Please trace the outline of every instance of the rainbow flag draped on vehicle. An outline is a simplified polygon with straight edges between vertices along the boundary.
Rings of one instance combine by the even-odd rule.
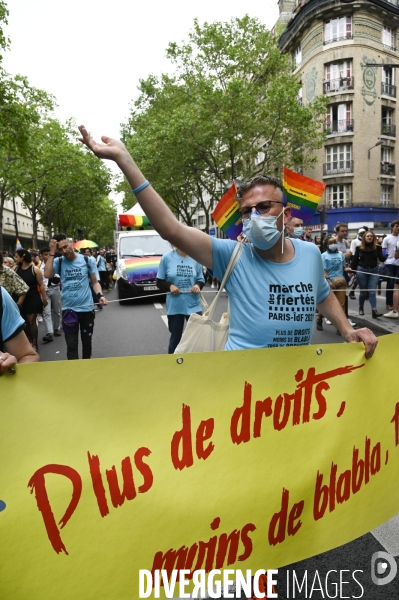
[[[300,174],[283,167],[283,194],[288,206],[291,207],[293,216],[298,217],[306,221],[311,220],[317,208],[325,189],[326,185],[323,183]]]

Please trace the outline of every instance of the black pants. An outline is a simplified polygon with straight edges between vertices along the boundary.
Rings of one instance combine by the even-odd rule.
[[[394,284],[399,285],[399,279],[392,279],[399,276],[399,268],[397,265],[390,264],[386,265],[387,270],[387,276],[388,274],[386,289],[386,306],[393,306],[393,296]]]
[[[191,315],[175,314],[173,315],[168,315],[168,327],[171,334],[168,351],[169,354],[173,354],[181,339],[183,332],[185,322],[189,317]],[[197,314],[201,315],[203,313],[199,312]]]
[[[77,312],[78,317],[82,346],[82,359],[90,359],[92,352],[92,339],[95,315],[94,311],[87,312]],[[65,333],[65,337],[67,346],[67,356],[68,360],[75,360],[79,359],[79,351],[78,347],[79,343],[79,331],[73,334]]]
[[[109,279],[108,272],[106,271],[99,271],[100,283],[103,290],[105,289],[109,289],[110,284]]]

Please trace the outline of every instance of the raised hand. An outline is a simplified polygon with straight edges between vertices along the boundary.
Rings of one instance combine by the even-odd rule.
[[[84,125],[80,125],[78,128],[82,137],[77,139],[84,144],[99,158],[113,160],[117,163],[119,158],[127,153],[126,147],[124,145],[121,141],[110,138],[106,136],[101,136],[102,143],[95,142],[89,135]]]

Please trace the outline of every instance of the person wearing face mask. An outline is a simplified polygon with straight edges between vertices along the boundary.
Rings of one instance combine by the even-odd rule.
[[[364,233],[361,244],[356,249],[355,254],[351,261],[351,269],[355,271],[360,288],[359,301],[359,315],[364,315],[364,304],[366,296],[366,291],[368,291],[368,296],[372,311],[372,316],[374,319],[383,315],[377,312],[376,291],[379,279],[378,264],[385,261],[383,255],[381,246],[378,246],[375,234],[371,230]]]
[[[229,334],[225,349],[230,350],[308,344],[312,336],[316,306],[333,322],[347,342],[364,342],[367,357],[371,357],[378,342],[373,333],[366,328],[355,331],[350,325],[324,277],[323,266],[319,250],[314,245],[284,236],[284,228],[291,215],[291,210],[284,200],[281,181],[272,177],[258,175],[239,184],[236,196],[243,220],[243,233],[248,241],[243,244],[242,252],[226,284],[226,289],[229,298],[230,318]],[[155,230],[165,239],[198,262],[213,271],[215,277],[222,279],[237,241],[214,238],[197,229],[186,226],[179,222],[141,172],[122,142],[106,137],[99,144],[92,139],[84,126],[80,126],[81,140],[98,158],[114,160],[124,174],[140,204]]]
[[[321,255],[324,269],[325,278],[332,291],[335,295],[344,313],[345,313],[346,291],[346,281],[344,277],[345,257],[343,253],[339,251],[336,239],[333,237],[329,237],[326,241],[326,251]],[[319,312],[316,326],[318,330],[322,330],[322,314]],[[340,333],[338,329],[336,333]]]
[[[303,239],[304,233],[303,220],[299,218],[291,216],[288,221],[286,225],[286,229],[288,237],[294,239]]]

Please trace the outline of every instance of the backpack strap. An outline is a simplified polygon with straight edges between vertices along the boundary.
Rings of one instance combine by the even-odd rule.
[[[2,293],[2,287],[0,284],[0,351],[4,352],[3,340],[2,333],[2,318],[3,312]]]

